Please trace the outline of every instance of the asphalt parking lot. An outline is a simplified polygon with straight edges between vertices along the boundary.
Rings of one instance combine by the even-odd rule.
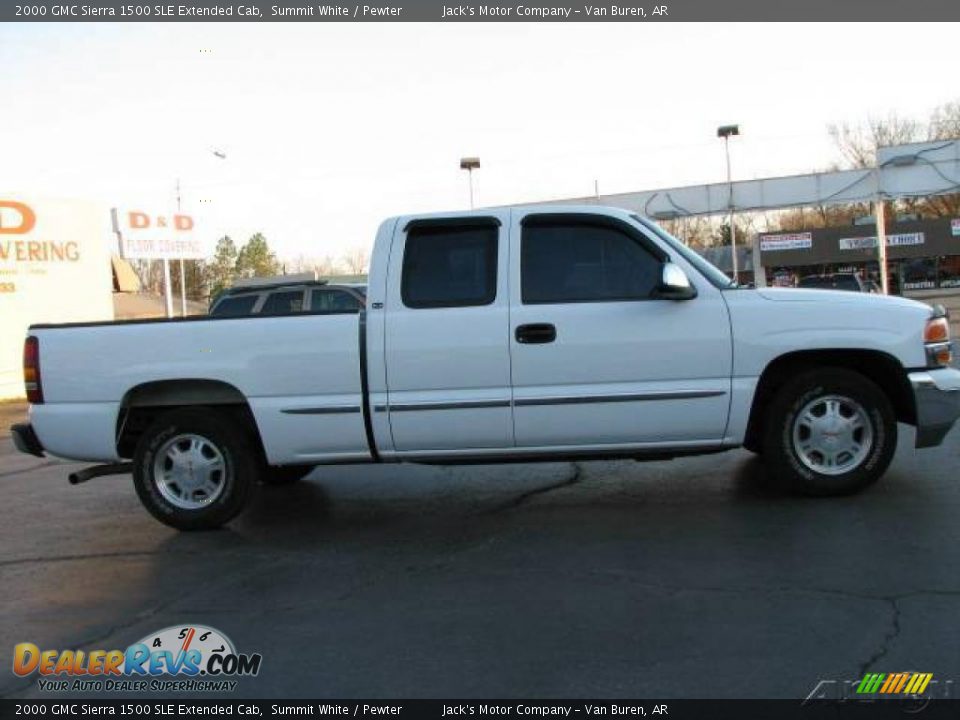
[[[766,489],[761,464],[746,451],[645,465],[629,462],[450,468],[387,466],[322,468],[297,487],[261,488],[255,505],[224,531],[181,535],[153,521],[139,505],[128,476],[103,477],[74,488],[67,485],[68,464],[16,454],[8,437],[0,435],[0,493],[5,517],[0,527],[0,647],[8,654],[16,642],[31,641],[44,648],[120,649],[153,631],[182,622],[210,624],[230,636],[241,651],[263,653],[261,674],[242,681],[233,697],[645,697],[806,697],[819,679],[855,679],[865,671],[924,671],[943,679],[960,676],[960,430],[954,430],[940,449],[913,451],[911,429],[903,426],[895,463],[880,485],[859,496],[824,501],[786,497]],[[44,697],[35,685],[5,671],[0,676],[0,696]]]

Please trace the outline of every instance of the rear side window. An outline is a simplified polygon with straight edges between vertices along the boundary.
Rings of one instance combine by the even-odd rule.
[[[584,223],[565,223],[561,221],[554,224],[540,224],[523,227],[521,257],[522,302],[529,304],[613,301],[648,299],[660,281],[661,261],[635,239],[614,227]]]
[[[259,296],[256,294],[227,297],[223,299],[215,305],[211,315],[218,317],[233,317],[246,316],[251,314]]]
[[[337,312],[358,311],[360,308],[360,302],[356,297],[349,293],[341,290],[330,289],[312,290],[311,305],[311,312]]]
[[[407,235],[402,268],[401,297],[405,306],[412,308],[432,308],[478,306],[491,304],[496,296],[498,231],[496,226],[444,226],[411,228]]]
[[[301,312],[303,307],[303,290],[297,290],[295,291],[281,291],[273,292],[269,294],[260,311],[261,314],[291,314]]]

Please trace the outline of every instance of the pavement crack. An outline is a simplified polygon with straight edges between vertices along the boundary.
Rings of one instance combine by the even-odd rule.
[[[859,676],[864,676],[871,667],[879,660],[887,655],[891,644],[899,637],[901,630],[900,620],[901,616],[901,609],[897,597],[887,597],[886,600],[892,608],[891,630],[885,634],[880,646],[874,654],[863,663],[860,667]]]
[[[583,475],[583,469],[580,463],[575,462],[571,464],[573,471],[569,476],[554,483],[527,491],[518,495],[507,502],[497,505],[483,514],[492,514],[515,509],[528,501],[532,498],[542,495],[579,483]]]

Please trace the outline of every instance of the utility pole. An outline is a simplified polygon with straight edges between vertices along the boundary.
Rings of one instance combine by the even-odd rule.
[[[184,262],[183,258],[179,257],[180,284],[181,296],[181,314],[184,318],[187,314]],[[177,211],[179,215],[181,211],[181,192],[180,179],[177,177],[176,190]]]
[[[734,219],[734,207],[732,177],[729,148],[729,140],[730,136],[739,136],[739,125],[726,125],[718,127],[717,132],[717,136],[723,138],[725,149],[727,176],[727,182],[729,190],[728,210],[729,216],[729,223],[731,243],[731,253],[733,276],[734,282],[738,282],[738,262],[736,248],[736,235]]]
[[[878,247],[878,257],[880,270],[882,294],[889,295],[887,251],[885,219],[885,202],[879,193],[877,199],[874,205],[875,211],[876,232]]]

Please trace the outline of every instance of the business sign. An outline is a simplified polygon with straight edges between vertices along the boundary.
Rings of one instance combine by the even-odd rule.
[[[812,232],[801,232],[803,233],[782,234],[761,236],[760,243],[760,247],[762,252],[797,250],[810,249],[812,246]]]
[[[923,232],[891,234],[886,236],[886,245],[890,247],[923,245],[925,241],[925,237]],[[871,249],[877,248],[878,244],[878,240],[876,236],[869,237],[849,238],[841,238],[838,242],[840,251]]]
[[[0,192],[0,398],[23,396],[22,363],[23,340],[30,324],[113,320],[112,281],[105,208],[81,201],[53,200]]]
[[[951,219],[951,232],[953,236],[960,236],[960,219]]]
[[[200,259],[205,257],[201,243],[194,233],[194,219],[189,215],[182,213],[156,214],[137,209],[115,208],[113,212],[114,229],[120,240],[121,255],[127,259]]]

